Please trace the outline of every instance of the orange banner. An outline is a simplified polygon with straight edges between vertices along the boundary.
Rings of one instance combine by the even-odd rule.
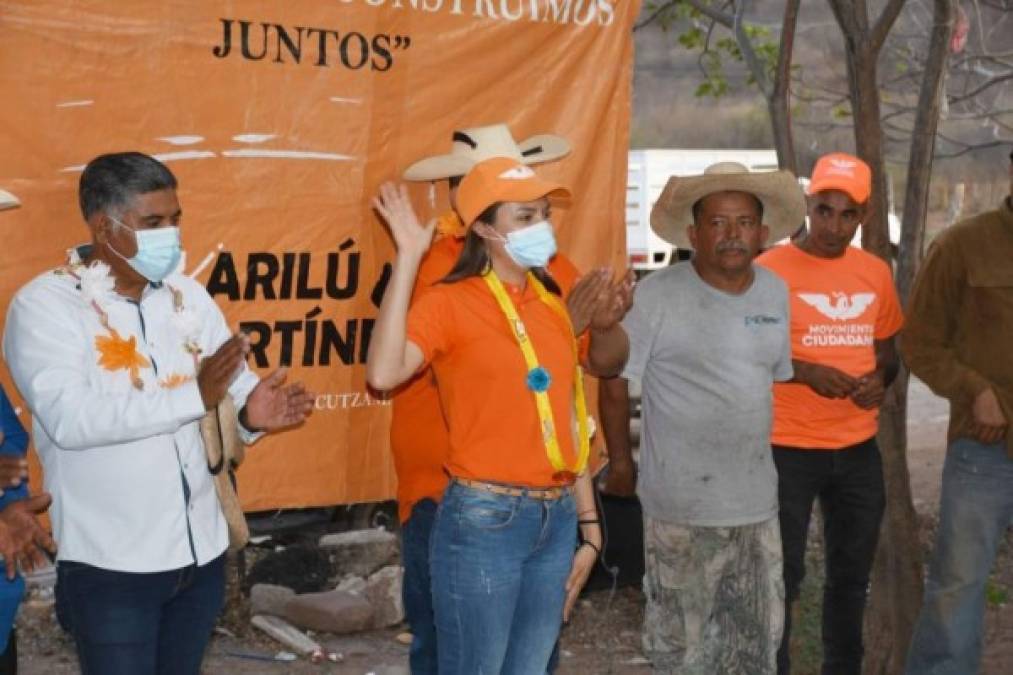
[[[4,313],[14,291],[34,276],[63,262],[66,249],[89,239],[77,205],[76,185],[84,163],[102,152],[137,150],[162,158],[178,177],[187,273],[204,283],[232,324],[250,331],[255,348],[249,364],[263,373],[284,364],[319,395],[313,417],[302,428],[258,442],[239,473],[244,507],[257,510],[375,501],[393,497],[395,478],[388,450],[389,406],[366,393],[363,363],[392,256],[392,243],[368,204],[379,185],[422,156],[447,152],[452,130],[506,121],[519,139],[543,132],[568,137],[575,150],[566,160],[544,166],[545,174],[574,187],[575,203],[559,216],[561,248],[583,269],[602,264],[625,265],[624,210],[632,63],[632,24],[640,6],[638,0],[345,0],[120,2],[113,0],[4,0],[0,2],[0,88],[5,98],[0,110],[0,186],[20,198],[23,207],[1,213],[0,300]],[[445,188],[413,187],[417,208],[428,217],[446,209]],[[17,405],[21,402],[5,371],[1,381]]]

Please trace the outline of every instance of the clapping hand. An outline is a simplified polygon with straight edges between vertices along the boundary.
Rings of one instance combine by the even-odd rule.
[[[3,494],[4,489],[17,487],[28,478],[28,461],[24,456],[12,455],[0,455],[0,495]],[[4,434],[0,430],[0,445],[2,445],[4,438]]]
[[[288,369],[280,368],[262,379],[250,394],[246,401],[244,426],[252,430],[271,431],[299,424],[310,414],[315,400],[315,394],[306,390],[302,383],[295,383],[284,386]]]
[[[197,380],[202,399],[206,410],[210,410],[218,405],[227,393],[230,385],[250,350],[250,341],[248,336],[241,332],[234,335],[222,344],[213,355],[202,360],[197,376]]]
[[[601,331],[606,330],[617,324],[622,319],[632,306],[635,277],[633,271],[629,270],[623,277],[617,280],[609,280],[608,285],[599,296],[599,302],[591,319],[590,325],[593,329]]]
[[[0,511],[0,553],[3,557],[8,579],[14,579],[19,566],[26,573],[48,564],[46,552],[55,553],[56,543],[35,517],[45,511],[51,503],[51,498],[46,492],[23,500],[10,503]]]

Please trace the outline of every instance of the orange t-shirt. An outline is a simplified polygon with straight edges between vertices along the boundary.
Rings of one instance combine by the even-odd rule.
[[[852,376],[863,376],[876,368],[874,341],[887,339],[896,334],[903,324],[903,316],[889,266],[879,258],[863,250],[849,246],[841,258],[827,259],[808,254],[793,243],[772,248],[758,258],[757,262],[779,275],[788,285],[790,298],[792,359],[834,367]],[[791,382],[774,384],[773,444],[806,449],[839,449],[867,440],[876,434],[878,410],[864,410],[848,399],[832,399],[820,396],[807,385]]]
[[[401,522],[407,520],[415,503],[422,499],[428,498],[438,501],[446,488],[448,477],[445,468],[450,452],[450,436],[432,369],[427,367],[394,394],[390,440],[398,481],[397,497]],[[452,237],[444,237],[435,242],[421,263],[413,295],[412,307],[422,293],[449,273],[463,248],[463,240]],[[566,296],[576,281],[578,272],[570,261],[560,254],[550,262],[548,270]]]

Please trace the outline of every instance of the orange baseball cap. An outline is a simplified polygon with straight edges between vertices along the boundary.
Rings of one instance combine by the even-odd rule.
[[[475,164],[463,178],[458,188],[456,199],[458,212],[465,226],[470,227],[487,208],[498,202],[528,202],[545,197],[566,199],[570,197],[570,191],[560,184],[540,178],[530,167],[512,158],[504,157],[496,157]]]
[[[857,203],[863,204],[868,200],[871,190],[871,169],[864,161],[854,156],[844,153],[833,153],[823,156],[818,159],[813,170],[808,190],[810,195],[829,190],[837,190],[845,192]]]

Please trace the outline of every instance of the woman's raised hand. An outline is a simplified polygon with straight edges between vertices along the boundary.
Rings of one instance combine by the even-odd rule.
[[[432,241],[436,221],[432,220],[425,226],[421,225],[413,209],[406,186],[402,185],[398,186],[391,182],[381,184],[379,196],[373,198],[373,206],[386,222],[393,237],[399,253],[406,255],[421,257],[428,249]]]

